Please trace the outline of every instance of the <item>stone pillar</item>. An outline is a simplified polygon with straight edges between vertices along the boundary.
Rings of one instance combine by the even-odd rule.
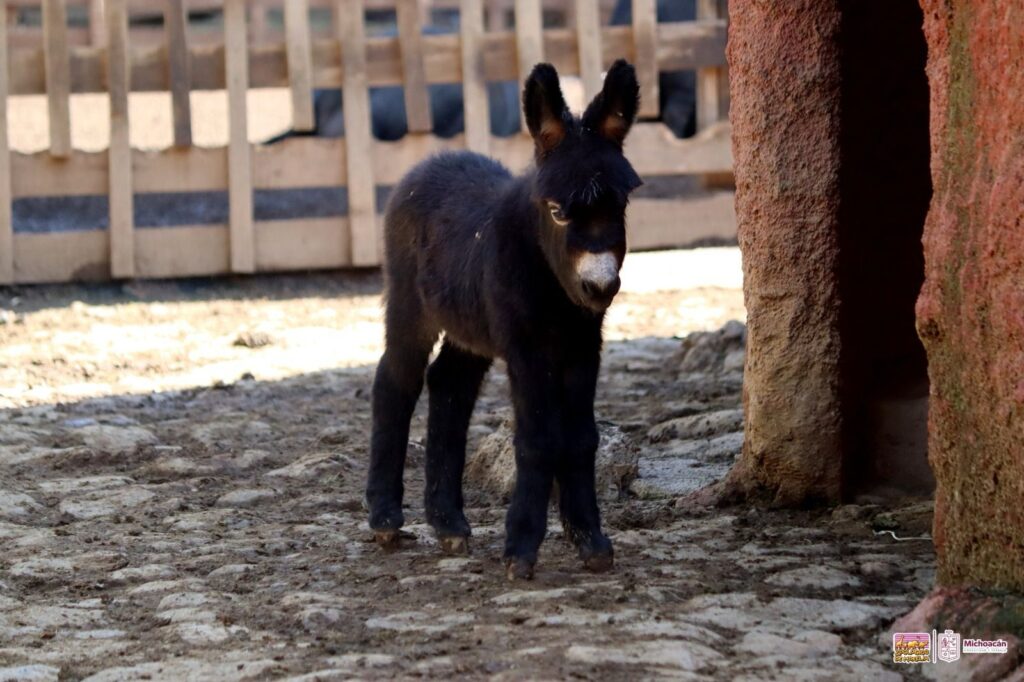
[[[937,481],[935,536],[941,586],[967,585],[1024,590],[1024,104],[1024,4],[1019,0],[922,0],[929,51],[928,73],[931,90],[932,177],[935,191],[925,230],[926,282],[917,306],[918,329],[928,351],[931,392],[929,424],[929,456]]]
[[[748,333],[744,394],[746,437],[742,457],[726,481],[727,495],[737,494],[780,505],[838,501],[841,493],[840,336],[839,300],[840,122],[840,3],[836,0],[790,0],[770,3],[757,0],[731,0],[728,53],[739,244],[742,250]]]

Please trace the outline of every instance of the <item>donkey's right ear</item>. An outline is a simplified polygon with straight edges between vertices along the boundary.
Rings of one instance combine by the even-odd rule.
[[[526,122],[535,143],[538,155],[543,156],[559,144],[567,133],[568,110],[560,88],[558,73],[551,64],[542,63],[535,66],[525,83],[523,94],[523,103]]]

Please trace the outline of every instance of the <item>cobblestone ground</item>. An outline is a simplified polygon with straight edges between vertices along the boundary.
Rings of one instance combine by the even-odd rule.
[[[672,335],[720,325],[743,312],[735,285],[668,291],[627,289],[612,316],[597,411],[640,447],[640,475],[626,497],[604,505],[607,525],[616,545],[617,569],[603,576],[583,573],[553,518],[535,582],[509,584],[500,563],[504,503],[470,484],[466,493],[474,532],[470,557],[442,557],[423,522],[421,506],[423,411],[417,412],[407,474],[409,536],[402,551],[385,555],[370,540],[361,501],[373,360],[379,349],[379,282],[374,275],[328,275],[224,282],[0,290],[0,649],[0,679],[383,679],[420,677],[637,679],[901,679],[878,635],[923,596],[934,578],[930,541],[893,539],[928,533],[930,505],[867,500],[832,511],[798,512],[677,508],[677,497],[722,475],[740,448],[741,325],[683,342]],[[501,367],[492,372],[471,429],[474,444],[493,430],[508,412]],[[683,272],[689,255],[667,264]]]

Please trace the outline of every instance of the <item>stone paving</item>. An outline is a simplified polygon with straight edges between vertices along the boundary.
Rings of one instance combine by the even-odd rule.
[[[383,554],[371,541],[362,505],[371,363],[274,379],[253,378],[147,393],[8,405],[0,415],[0,680],[94,680],[401,679],[463,676],[478,679],[588,679],[897,680],[916,671],[896,668],[879,638],[894,618],[910,610],[932,586],[934,558],[929,540],[900,541],[874,531],[886,527],[901,537],[927,535],[932,511],[927,503],[882,504],[869,498],[835,510],[797,512],[679,507],[679,497],[721,477],[739,452],[743,326],[735,323],[705,336],[632,338],[608,343],[597,411],[638,454],[636,477],[621,494],[603,502],[606,524],[616,546],[616,569],[600,576],[583,572],[553,517],[534,582],[508,583],[500,561],[505,506],[500,496],[469,480],[466,499],[474,531],[470,557],[442,557],[421,515],[423,405],[415,418],[407,473],[408,523],[402,551]],[[500,367],[492,372],[470,431],[474,451],[507,417],[506,381]],[[62,331],[37,324],[30,313],[7,341],[31,337],[43,341]],[[257,359],[268,349],[239,349]]]

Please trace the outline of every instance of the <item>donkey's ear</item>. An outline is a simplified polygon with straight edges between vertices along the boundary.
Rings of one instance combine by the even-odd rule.
[[[639,104],[639,88],[634,67],[622,59],[615,62],[607,73],[602,90],[586,109],[582,119],[583,125],[621,146],[636,117]]]
[[[558,74],[554,67],[546,63],[536,65],[527,79],[523,91],[523,105],[526,122],[537,148],[538,154],[542,156],[558,145],[566,135],[568,111],[560,88]]]

